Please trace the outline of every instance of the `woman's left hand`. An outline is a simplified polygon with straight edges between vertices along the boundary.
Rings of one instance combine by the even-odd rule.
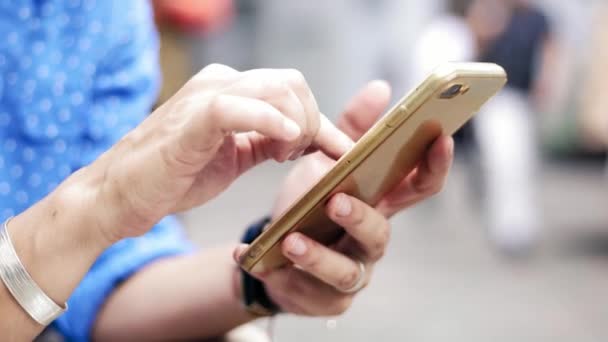
[[[296,266],[288,266],[263,274],[253,274],[263,282],[270,297],[283,311],[310,316],[324,316],[341,314],[350,307],[355,294],[369,283],[374,266],[384,255],[390,236],[390,225],[387,219],[394,214],[436,193],[442,188],[452,161],[453,141],[448,137],[441,137],[430,147],[424,160],[392,191],[383,198],[375,208],[355,198],[342,193],[334,195],[326,207],[328,217],[344,228],[346,235],[332,247],[325,246],[299,233],[291,233],[282,243],[283,254]],[[355,97],[339,120],[338,127],[356,141],[368,130],[388,105],[391,90],[384,82],[372,82]],[[279,194],[273,214],[275,218],[331,168],[335,161],[318,152],[301,159],[288,176]],[[234,254],[238,257],[244,246]]]

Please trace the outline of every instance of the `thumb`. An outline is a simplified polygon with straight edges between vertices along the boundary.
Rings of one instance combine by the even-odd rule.
[[[343,131],[356,142],[375,122],[386,109],[389,103],[391,94],[391,90],[390,86],[386,81],[376,80],[370,82],[351,99],[345,110],[338,119],[337,127]]]
[[[233,256],[233,260],[238,264],[241,256],[249,246],[248,244],[239,244],[234,250],[232,256]]]

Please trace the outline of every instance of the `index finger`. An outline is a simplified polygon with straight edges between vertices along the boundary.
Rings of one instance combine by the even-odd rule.
[[[334,159],[339,159],[342,155],[350,150],[354,144],[353,140],[338,128],[324,115],[320,113],[320,126],[317,134],[312,143],[312,148],[320,150],[328,156]]]

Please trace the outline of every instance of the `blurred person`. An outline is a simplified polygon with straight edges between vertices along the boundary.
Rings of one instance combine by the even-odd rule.
[[[579,117],[579,124],[581,131],[581,141],[585,149],[596,152],[606,151],[608,144],[608,97],[604,96],[608,77],[608,67],[606,64],[606,56],[608,56],[608,23],[606,19],[608,18],[608,4],[604,3],[598,3],[595,7],[592,23],[592,32],[591,49],[583,81],[581,96],[579,100],[580,101],[581,111]]]
[[[475,165],[479,162],[482,172],[481,183],[475,172],[470,172],[474,190],[483,196],[489,234],[493,242],[507,253],[516,253],[525,251],[535,243],[539,227],[539,210],[535,197],[535,174],[538,163],[538,155],[532,104],[537,105],[535,109],[543,108],[549,99],[550,87],[549,75],[555,64],[555,56],[553,44],[546,18],[541,12],[524,1],[508,0],[453,0],[448,2],[448,10],[431,21],[420,36],[413,50],[413,61],[410,74],[414,85],[421,81],[427,73],[442,62],[477,60],[496,63],[504,67],[510,80],[504,90],[482,107],[481,112],[456,135],[456,141],[479,153],[470,171],[476,171]],[[469,152],[466,158],[471,158],[474,154]]]
[[[245,171],[268,159],[282,161],[318,150],[300,161],[285,181],[271,213],[274,218],[330,167],[334,160],[351,147],[351,139],[359,138],[386,108],[391,91],[384,82],[372,82],[357,95],[338,121],[340,131],[321,115],[305,79],[297,71],[265,69],[240,72],[222,65],[207,66],[142,122],[153,103],[158,86],[157,41],[149,4],[144,1],[64,1],[28,2],[2,8],[16,23],[2,27],[7,30],[0,56],[3,91],[0,100],[0,131],[3,151],[0,160],[0,213],[5,224],[0,228],[0,332],[3,340],[30,340],[45,329],[68,340],[177,340],[218,336],[259,316],[243,307],[241,277],[252,277],[241,273],[234,262],[245,246],[233,244],[198,251],[185,237],[172,214],[201,205],[218,195]],[[453,141],[444,136],[435,142],[420,165],[374,208],[344,194],[336,194],[327,205],[327,214],[348,232],[340,243],[329,249],[301,235],[292,233],[282,244],[284,254],[296,265],[254,276],[264,290],[253,299],[266,301],[267,315],[280,311],[310,316],[339,314],[350,306],[355,295],[369,282],[374,265],[384,253],[390,232],[387,218],[439,191],[451,164]],[[30,286],[27,292],[14,291],[18,278]]]
[[[414,88],[419,84],[439,65],[446,62],[463,62],[475,59],[476,48],[474,38],[471,30],[465,19],[467,11],[472,0],[452,0],[447,3],[447,9],[430,20],[421,31],[415,43],[411,53],[411,62],[408,69],[407,75],[409,87]],[[455,139],[458,144],[468,146],[470,142],[470,125],[466,125],[455,134]]]
[[[556,56],[555,44],[547,18],[542,11],[524,0],[475,0],[468,12],[467,19],[476,41],[478,60],[485,62],[494,62],[504,67],[508,75],[508,83],[504,90],[486,104],[473,122],[483,175],[490,236],[506,253],[518,253],[528,251],[537,240],[541,223],[541,215],[536,196],[539,155],[534,113],[546,107],[551,95],[551,70],[555,70]]]
[[[467,10],[472,0],[451,0],[447,6],[447,10],[437,15],[427,23],[419,35],[414,46],[412,53],[412,62],[408,72],[410,80],[409,83],[412,88],[422,82],[430,72],[439,65],[445,62],[454,61],[469,61],[475,58],[476,47],[472,32],[465,19]]]

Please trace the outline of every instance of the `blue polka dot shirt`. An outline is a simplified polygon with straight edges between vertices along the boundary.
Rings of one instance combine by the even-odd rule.
[[[51,191],[75,170],[91,162],[143,119],[156,98],[159,79],[157,60],[158,43],[149,2],[141,0],[0,0],[0,121],[0,219],[4,220],[23,211]],[[122,281],[145,265],[160,258],[192,251],[174,218],[168,217],[161,221],[147,234],[142,237],[124,240],[109,248],[96,262],[69,300],[69,310],[50,327],[71,341],[87,341],[97,314],[111,291]]]

